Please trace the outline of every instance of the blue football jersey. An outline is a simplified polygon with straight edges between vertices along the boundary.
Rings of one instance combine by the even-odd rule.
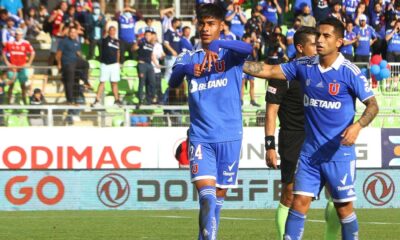
[[[319,56],[311,57],[304,57],[285,64],[280,65],[284,74],[288,80],[299,80],[302,86],[304,93],[305,124],[306,138],[302,148],[302,154],[318,161],[350,161],[356,159],[354,146],[345,146],[340,143],[342,139],[341,135],[349,125],[353,123],[355,111],[355,98],[364,101],[373,96],[373,92],[370,88],[369,83],[358,67],[346,60],[341,53],[331,67],[324,69],[319,65]]]
[[[191,141],[205,142],[212,143],[238,140],[242,138],[242,124],[241,103],[240,98],[243,68],[245,57],[237,55],[234,51],[224,49],[219,50],[219,59],[213,66],[210,73],[207,71],[199,77],[187,76],[188,86],[190,119],[191,123],[189,137]],[[187,51],[179,55],[174,66],[181,64],[201,64],[206,53],[201,49],[194,51]]]

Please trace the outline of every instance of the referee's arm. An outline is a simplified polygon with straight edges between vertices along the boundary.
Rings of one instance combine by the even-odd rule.
[[[265,136],[268,138],[269,137],[274,138],[275,134],[276,126],[276,121],[278,113],[279,108],[280,104],[268,103],[268,101],[266,107],[265,120],[265,124],[264,128],[265,132]],[[272,146],[268,147],[266,142],[266,153],[265,158],[267,166],[271,168],[277,169],[277,154],[275,148],[275,146]]]

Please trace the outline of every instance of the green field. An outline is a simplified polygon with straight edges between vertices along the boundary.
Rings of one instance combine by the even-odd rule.
[[[0,240],[45,240],[49,239],[56,240],[88,240],[93,239],[121,240],[144,239],[148,240],[173,239],[197,239],[197,211],[191,210],[178,210],[174,211],[28,211],[0,212]],[[223,210],[219,235],[218,239],[236,240],[259,239],[275,239],[274,210]],[[400,209],[358,209],[357,213],[360,225],[360,240],[389,240],[400,239]],[[324,224],[323,219],[323,210],[310,210],[303,239],[323,239]]]

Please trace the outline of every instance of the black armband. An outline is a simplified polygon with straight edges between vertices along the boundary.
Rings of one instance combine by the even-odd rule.
[[[275,149],[275,137],[273,136],[266,136],[265,139],[265,150]]]

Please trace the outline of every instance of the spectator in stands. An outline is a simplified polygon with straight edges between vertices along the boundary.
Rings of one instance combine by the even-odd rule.
[[[366,23],[369,24],[369,19],[367,15],[367,10],[365,2],[360,2],[357,7],[356,11],[353,18],[354,22],[356,25],[360,25],[360,17],[363,15],[367,17]]]
[[[76,8],[74,5],[69,5],[66,12],[63,16],[63,26],[68,26],[72,23],[77,24],[75,23],[80,23],[77,21],[77,17]]]
[[[38,109],[30,109],[29,112],[29,120],[30,126],[45,126],[45,120],[43,116],[42,115],[42,110]],[[30,100],[30,105],[37,106],[46,104],[45,98],[42,92],[39,88],[35,88],[32,95],[29,100]]]
[[[21,89],[23,103],[26,104],[26,83],[28,79],[27,67],[31,65],[35,57],[35,52],[33,48],[29,42],[23,39],[23,30],[19,28],[16,30],[15,41],[8,42],[5,46],[3,50],[3,59],[8,68],[7,76],[9,81],[6,85],[9,85],[8,94],[8,102],[11,103],[12,94],[15,81],[19,81]],[[27,59],[28,55],[29,57],[28,62]]]
[[[189,26],[186,26],[182,28],[182,35],[180,43],[180,52],[187,51],[191,51],[193,50],[193,46],[190,41],[191,29]]]
[[[236,40],[236,35],[230,31],[231,22],[225,20],[224,23],[224,27],[222,32],[221,30],[220,39],[223,40]]]
[[[342,4],[341,0],[334,0],[331,4],[331,14],[330,12],[329,17],[333,17],[339,20],[344,24],[346,23],[346,17],[343,13],[342,8]]]
[[[49,13],[47,9],[46,5],[42,4],[39,4],[38,15],[39,23],[43,25],[45,21],[49,16]]]
[[[161,67],[159,63],[159,60],[161,60],[165,58],[165,53],[163,49],[163,47],[158,41],[157,35],[156,32],[153,32],[153,42],[154,46],[153,51],[152,64],[154,69],[155,75],[155,92],[158,104],[159,103],[161,103],[163,99],[162,86],[162,78]]]
[[[11,14],[19,16],[19,18],[23,19],[23,6],[21,0],[0,0],[0,8],[6,9]]]
[[[384,9],[382,7],[381,3],[378,1],[377,0],[374,4],[373,10],[371,12],[371,19],[370,23],[371,27],[373,27],[376,31],[376,27],[380,24],[381,18],[381,16],[384,16]]]
[[[25,25],[23,19],[16,15],[10,13],[5,9],[1,9],[0,12],[0,27],[2,27],[6,26],[8,20],[11,19],[13,22],[14,20],[14,26],[18,28],[21,28],[25,33]]]
[[[393,29],[391,29],[387,30],[386,35],[386,40],[388,44],[386,56],[387,56],[387,61],[390,62],[400,62],[400,18],[396,23]]]
[[[149,17],[148,17],[144,19],[146,25],[137,30],[136,36],[138,40],[139,39],[140,39],[144,37],[144,34],[146,30],[154,31],[155,33],[155,28],[153,26],[153,18]]]
[[[90,85],[88,81],[88,72],[89,66],[88,62],[82,59],[81,50],[81,45],[78,40],[78,33],[76,28],[69,27],[69,37],[64,38],[59,44],[56,56],[57,64],[58,68],[62,73],[62,80],[64,87],[67,104],[77,104],[77,98],[80,94],[79,79],[80,77],[84,82],[86,87],[90,89]]]
[[[386,15],[387,15],[386,20],[387,24],[386,27],[387,29],[392,28],[393,28],[397,20],[400,19],[400,1],[393,1],[387,6]]]
[[[72,0],[70,5],[74,5],[76,9],[76,18],[77,20],[84,29],[85,30],[85,34],[84,35],[86,40],[88,32],[87,34],[86,30],[90,27],[89,24],[91,23],[89,19],[90,19],[90,13],[93,12],[93,5],[91,0]],[[98,7],[100,7],[98,3],[96,3]]]
[[[357,42],[357,36],[355,32],[353,30],[353,23],[354,22],[350,21],[346,23],[346,28],[345,28],[343,45],[340,50],[344,57],[350,61],[352,62],[354,61],[354,57],[353,55],[354,49],[353,45]]]
[[[161,9],[160,12],[160,17],[162,25],[162,30],[164,35],[168,30],[170,30],[174,31],[172,27],[172,22],[174,18],[174,11],[175,11],[174,7],[168,7],[170,8]]]
[[[135,47],[136,41],[135,30],[136,18],[132,15],[136,13],[135,9],[129,7],[129,5],[125,4],[125,8],[123,10],[122,15],[121,13],[117,19],[118,19],[119,29],[120,51],[120,62],[122,65],[125,60],[125,52],[128,51],[129,53],[129,59],[133,59],[133,50]]]
[[[251,105],[257,107],[258,107],[262,106],[255,101],[254,84],[254,77],[243,73],[243,77],[241,91],[241,103],[243,106],[243,100],[245,87],[249,81],[250,85],[250,89],[249,91],[250,97],[250,103]],[[252,54],[248,57],[247,61],[256,61],[258,57],[257,55],[260,47],[260,43],[256,39],[252,39],[250,34],[244,34],[241,40],[247,43],[252,44],[253,48]]]
[[[178,31],[181,27],[181,20],[176,18],[175,17],[172,21],[172,25],[171,29],[167,30],[165,34],[164,35],[164,41],[163,46],[164,44],[166,54],[165,63],[165,68],[166,66],[164,78],[168,81],[172,72],[172,67],[177,57],[180,53],[180,43],[181,39],[180,35]]]
[[[187,136],[185,140],[180,143],[175,152],[175,157],[179,164],[179,168],[188,168],[190,167],[189,154],[189,130],[187,130]]]
[[[63,17],[66,12],[68,8],[68,4],[66,2],[62,1],[52,12],[52,13],[49,18],[48,21],[52,25],[51,30],[51,45],[50,54],[48,59],[48,63],[49,67],[54,65],[55,57],[58,47],[59,43],[62,39],[62,33]]]
[[[154,44],[153,38],[154,36],[150,30],[145,32],[145,37],[141,39],[138,43],[137,47],[138,53],[138,65],[139,85],[138,92],[139,104],[156,104],[158,100],[154,99],[155,95],[154,91],[155,89],[155,74],[152,62],[154,62],[153,52]],[[143,87],[145,87],[146,95],[145,100],[143,97]]]
[[[37,9],[34,7],[30,7],[28,11],[28,13],[25,18],[25,21],[27,28],[26,38],[29,39],[36,39],[42,32],[42,25],[40,22],[39,15]]]
[[[277,0],[263,0],[258,2],[257,10],[261,11],[266,20],[274,24],[275,25],[278,23],[277,12],[279,16],[280,15],[282,14],[282,10],[280,5],[279,5]]]
[[[351,19],[355,19],[355,17],[356,9],[360,1],[361,0],[343,0],[343,11],[344,11],[346,16],[347,16]],[[342,0],[337,0],[340,1]]]
[[[354,31],[357,35],[357,40],[355,52],[355,62],[369,62],[370,52],[371,47],[376,40],[377,39],[376,35],[375,30],[366,23],[367,19],[366,15],[361,15],[359,18],[360,22],[360,26],[356,27]]]
[[[7,26],[4,28],[3,28],[1,32],[2,32],[1,37],[2,45],[4,46],[8,43],[6,42],[14,41],[15,39],[15,33],[16,29],[14,26],[14,22],[10,17],[7,21]]]
[[[294,4],[295,16],[299,15],[303,13],[303,9],[305,5],[309,6],[310,8],[310,14],[313,15],[312,5],[312,1],[310,0],[294,0]]]
[[[101,13],[100,6],[98,3],[94,3],[93,6],[93,12],[91,15],[89,12],[89,22],[87,32],[88,30],[89,46],[89,50],[88,59],[94,59],[95,57],[95,47],[97,46],[99,50],[99,54],[101,55],[101,49],[102,51],[101,42],[103,35],[104,29],[106,25],[106,20],[105,16]]]
[[[118,106],[122,105],[121,101],[119,100],[118,83],[120,80],[120,66],[119,61],[120,57],[119,42],[116,36],[116,29],[113,25],[108,28],[108,36],[102,39],[101,44],[101,51],[100,60],[101,64],[100,71],[101,71],[100,78],[100,83],[97,92],[96,100],[92,105],[96,107],[101,106],[100,101],[102,95],[104,91],[104,84],[109,81],[111,82],[112,90],[115,99],[114,104]]]
[[[245,32],[249,34],[254,33],[255,33],[258,39],[262,38],[261,37],[262,28],[263,24],[266,20],[265,16],[259,11],[258,11],[256,7],[254,8],[252,8],[251,15],[251,17],[247,22],[245,26]]]
[[[317,22],[325,20],[329,15],[331,11],[330,10],[329,3],[332,1],[328,0],[314,0],[316,1],[312,1],[315,3],[313,7],[315,9],[314,14],[314,16],[317,21]]]
[[[5,83],[1,77],[0,80],[0,105],[2,105],[5,101],[5,95],[4,93],[5,89],[4,89],[6,84]],[[4,126],[4,109],[2,108],[0,108],[0,126]]]
[[[286,36],[287,48],[286,52],[289,59],[291,59],[295,58],[296,52],[296,50],[294,44],[294,40],[293,38],[296,31],[301,27],[301,23],[300,19],[297,18],[294,20],[293,27],[287,31]]]
[[[226,13],[225,20],[231,22],[230,29],[236,36],[236,39],[241,39],[244,33],[244,26],[247,22],[247,20],[241,6],[237,4],[230,4],[228,7],[228,12]]]
[[[311,27],[315,27],[316,26],[316,22],[315,18],[311,15],[311,6],[307,5],[308,4],[303,4],[302,13],[297,16],[298,20],[299,18],[301,22],[301,26]]]

